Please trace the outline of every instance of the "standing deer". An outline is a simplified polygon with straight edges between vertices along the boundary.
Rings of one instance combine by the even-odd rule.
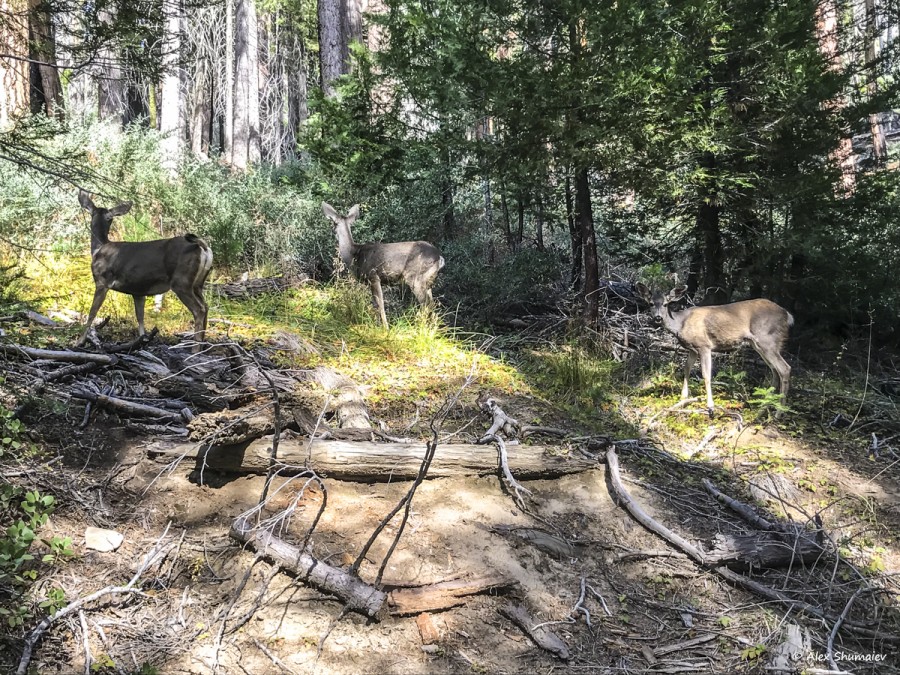
[[[87,192],[79,190],[79,204],[91,214],[91,266],[95,287],[95,293],[84,333],[77,344],[81,346],[85,343],[91,326],[110,289],[133,296],[139,335],[144,335],[144,308],[146,296],[161,294],[171,289],[194,316],[194,339],[200,342],[204,340],[207,321],[208,307],[201,292],[212,265],[212,252],[208,245],[193,234],[166,239],[143,242],[110,242],[108,236],[113,218],[127,213],[131,208],[130,201],[108,209],[96,207]]]
[[[686,288],[680,285],[665,295],[659,291],[652,293],[643,283],[637,283],[636,288],[640,296],[651,305],[651,316],[657,324],[661,324],[676,337],[688,353],[685,367],[682,400],[689,397],[688,379],[694,363],[699,358],[707,396],[707,407],[711,416],[714,407],[711,388],[712,352],[733,350],[746,343],[750,344],[778,378],[783,401],[787,397],[791,368],[781,355],[790,328],[795,321],[790,313],[778,305],[766,299],[753,299],[723,305],[676,308],[675,304],[683,298]]]
[[[354,205],[346,216],[342,216],[329,204],[322,202],[322,207],[325,214],[333,223],[338,243],[339,257],[355,278],[369,283],[383,326],[388,329],[381,283],[396,283],[402,280],[412,291],[420,305],[431,305],[433,301],[431,288],[445,262],[438,249],[433,245],[424,241],[356,244],[353,240],[350,227],[359,216],[359,205]]]

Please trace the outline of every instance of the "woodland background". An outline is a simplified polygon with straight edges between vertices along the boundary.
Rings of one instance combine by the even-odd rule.
[[[802,323],[833,332],[871,323],[879,338],[896,341],[899,297],[894,273],[900,242],[897,168],[898,6],[894,0],[619,2],[601,8],[590,2],[373,2],[342,0],[210,3],[4,0],[0,8],[0,231],[11,248],[80,246],[88,231],[75,223],[74,182],[108,198],[137,202],[135,239],[188,229],[210,240],[221,268],[305,271],[319,278],[329,273],[334,249],[317,205],[322,198],[342,208],[363,204],[357,240],[429,239],[441,247],[448,262],[439,291],[447,303],[471,314],[542,310],[563,303],[591,325],[599,315],[601,279],[660,278],[673,270],[707,303],[763,295],[785,304]]]
[[[130,0],[0,0],[0,443],[0,664],[51,672],[263,672],[274,664],[356,674],[362,664],[379,672],[535,672],[559,667],[558,656],[532,647],[486,594],[440,615],[430,642],[417,621],[395,617],[371,624],[249,554],[227,535],[237,515],[264,511],[300,545],[331,561],[363,579],[411,584],[455,574],[503,571],[537,622],[559,623],[576,667],[754,673],[781,648],[783,627],[808,637],[795,666],[817,666],[839,648],[897,661],[898,486],[900,293],[900,2],[896,0],[372,0]],[[318,379],[346,384],[366,414],[364,455],[384,451],[383,439],[403,436],[412,452],[481,440],[494,395],[523,425],[506,439],[551,431],[546,447],[509,444],[512,462],[531,451],[544,462],[578,466],[578,476],[533,479],[527,508],[504,492],[489,445],[482,471],[422,482],[408,530],[396,527],[394,544],[371,536],[392,504],[413,503],[387,458],[384,482],[313,478],[266,475],[230,473],[147,449],[145,442],[211,444],[225,436],[266,446],[285,424],[284,446],[302,447],[319,432],[341,437],[341,414],[328,408],[335,387]],[[173,300],[147,323],[160,331],[150,339],[70,353],[92,297],[88,218],[77,203],[78,187],[104,207],[131,200],[135,208],[115,221],[115,238],[140,241],[193,231],[213,247],[209,346],[199,363],[187,363],[177,332],[187,325],[186,310]],[[682,384],[673,341],[640,313],[631,282],[664,286],[677,274],[698,303],[768,297],[789,309],[797,320],[787,349],[793,380],[788,402],[755,385],[765,371],[755,357],[716,357],[716,418],[676,401]],[[629,489],[662,521],[700,543],[748,529],[723,511],[701,477],[824,545],[808,565],[740,572],[755,591],[667,551],[617,506],[605,480],[617,444]],[[356,241],[429,240],[447,260],[434,289],[437,312],[403,313],[391,291],[389,331],[377,326],[367,290],[336,278],[336,246],[321,201],[344,212],[359,202]],[[135,323],[130,298],[111,293],[102,338],[132,339]],[[124,532],[122,549],[102,554],[86,549],[86,525]],[[541,550],[519,526],[532,516],[566,546]],[[77,604],[131,579],[128,601]],[[855,672],[898,672],[869,661]],[[126,412],[157,407],[156,418]],[[64,365],[59,357],[100,361]]]

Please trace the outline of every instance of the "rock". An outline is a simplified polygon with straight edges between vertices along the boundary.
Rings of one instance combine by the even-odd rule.
[[[93,527],[87,527],[85,531],[85,548],[102,552],[108,552],[115,551],[122,543],[124,539],[123,535],[115,531]]]

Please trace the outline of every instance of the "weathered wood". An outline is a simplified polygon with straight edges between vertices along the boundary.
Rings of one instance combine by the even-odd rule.
[[[111,355],[63,350],[53,350],[25,347],[20,345],[6,344],[0,344],[0,352],[13,355],[26,356],[37,359],[49,359],[57,361],[80,363],[90,362],[108,365],[117,363],[117,357]]]
[[[704,553],[698,548],[648,515],[643,509],[629,494],[621,480],[615,446],[611,446],[607,453],[606,458],[610,479],[615,495],[633,517],[646,528],[691,557],[696,562],[700,564],[706,564]]]
[[[204,439],[214,439],[216,445],[234,445],[253,440],[274,432],[274,416],[270,408],[250,415],[247,410],[228,410],[197,415],[188,426],[191,432],[190,439],[197,441]],[[284,413],[280,417],[280,429],[297,428],[292,416]]]
[[[521,628],[538,646],[563,660],[569,660],[570,654],[567,645],[556,635],[545,627],[539,625],[523,607],[511,604],[507,604],[498,611]]]
[[[170,375],[155,382],[155,386],[161,395],[170,398],[176,398],[189,401],[199,409],[205,411],[220,411],[226,409],[231,400],[241,397],[240,393],[221,391],[214,384],[182,375]]]
[[[114,397],[92,392],[75,390],[71,392],[71,396],[78,399],[87,400],[107,408],[131,414],[146,416],[176,421],[183,419],[183,415],[172,411],[152,406],[137,403]]]
[[[347,377],[328,368],[318,367],[312,372],[312,379],[320,385],[331,396],[331,403],[329,407],[335,414],[340,428],[370,429],[371,425],[363,396],[357,385]]]
[[[253,528],[245,518],[238,518],[233,522],[229,535],[238,541],[248,545],[282,569],[290,572],[306,583],[320,590],[338,597],[351,610],[362,614],[370,618],[378,620],[385,605],[387,594],[367,584],[358,578],[323,562],[294,546],[276,537],[270,531]]]
[[[391,615],[398,616],[406,616],[431,611],[447,609],[464,604],[468,596],[494,591],[498,592],[509,589],[518,583],[504,575],[492,575],[466,579],[459,579],[432,584],[427,586],[399,588],[390,591],[388,595],[388,603]]]
[[[280,438],[277,457],[283,464],[301,466],[305,464],[308,446],[311,454],[311,464],[319,474],[338,479],[363,481],[412,480],[417,476],[426,448],[425,444],[354,442],[315,439],[310,443],[309,439],[294,436]],[[271,439],[267,437],[239,445],[202,448],[196,444],[156,442],[147,446],[148,455],[168,461],[179,456],[202,459],[207,467],[219,470],[246,473],[265,473],[268,469]],[[497,472],[497,452],[492,446],[465,444],[442,444],[428,472],[428,478],[493,474]],[[509,466],[519,479],[553,478],[596,468],[596,464],[584,459],[549,455],[543,446],[520,446],[510,446]]]
[[[716,535],[713,549],[705,552],[707,563],[715,565],[724,565],[736,571],[747,571],[751,569],[780,568],[804,564],[813,564],[825,554],[823,548],[810,536],[803,532],[787,532],[771,531],[745,535],[723,534]]]

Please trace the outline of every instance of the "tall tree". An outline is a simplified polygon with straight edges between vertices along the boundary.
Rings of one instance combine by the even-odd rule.
[[[160,144],[163,166],[170,171],[175,172],[183,147],[183,136],[184,100],[181,83],[182,77],[180,56],[181,50],[182,18],[182,8],[178,0],[168,0],[164,5],[164,39],[162,45],[162,67],[161,104],[159,108],[159,122],[162,139]]]
[[[234,97],[234,125],[232,155],[232,164],[239,169],[246,169],[248,164],[258,162],[260,157],[259,110],[259,83],[257,29],[257,18],[254,0],[236,0],[235,15],[235,74]]]
[[[328,97],[335,94],[334,81],[344,73],[344,14],[342,10],[342,0],[318,0],[318,21],[319,53],[321,84],[322,89]]]

